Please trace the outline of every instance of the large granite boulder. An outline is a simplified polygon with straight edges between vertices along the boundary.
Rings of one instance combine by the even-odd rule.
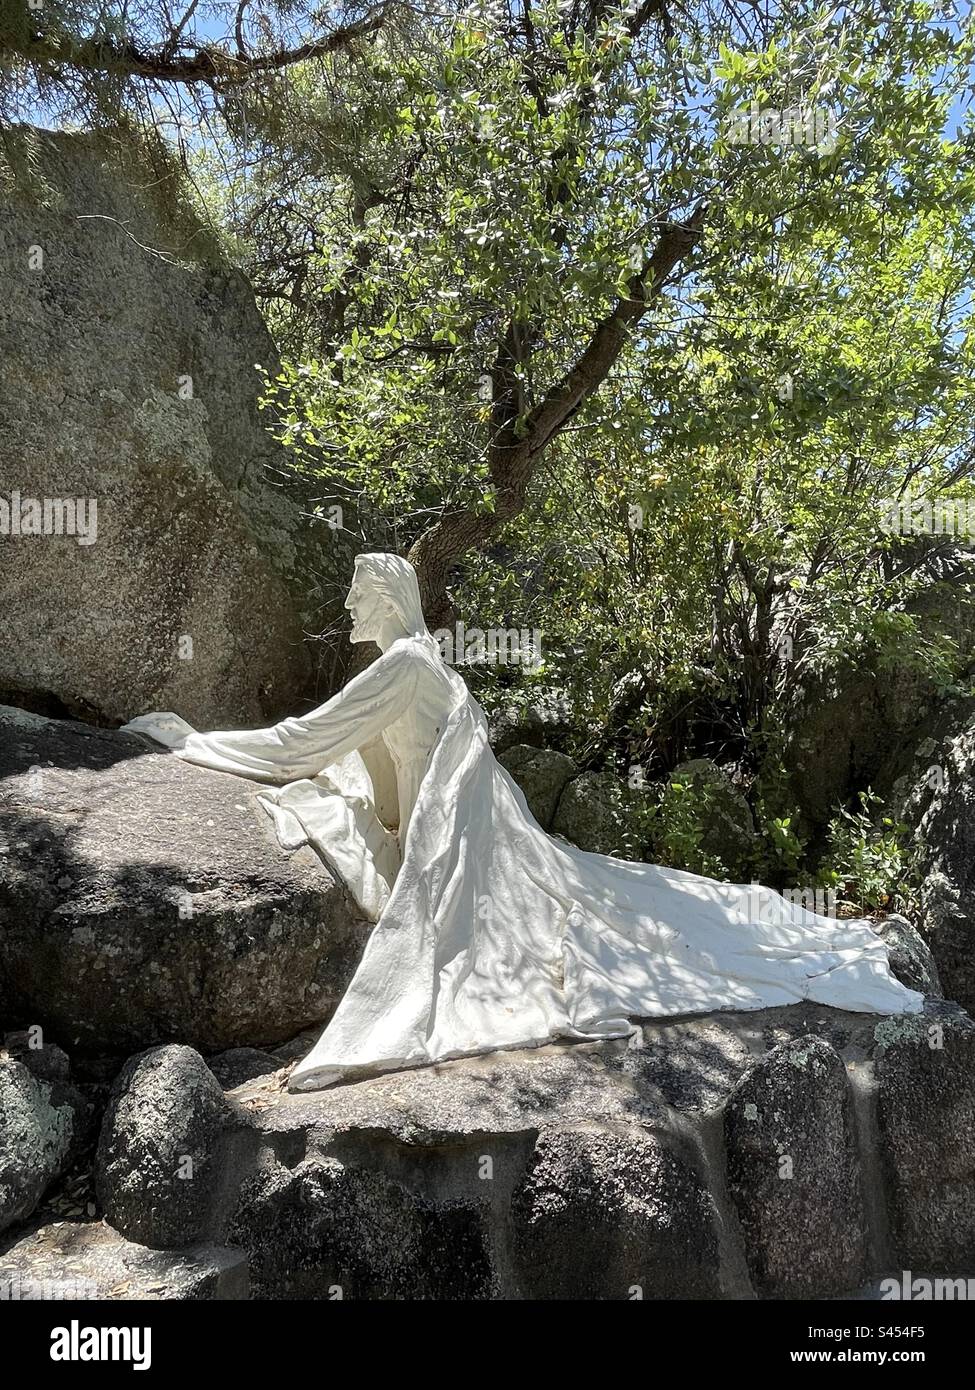
[[[477,1203],[440,1193],[428,1195],[416,1181],[404,1180],[397,1161],[389,1172],[380,1164],[347,1164],[334,1157],[313,1152],[293,1162],[264,1149],[241,1185],[225,1236],[231,1247],[246,1251],[254,1297],[273,1299],[438,1299],[488,1299],[496,1292],[480,1209]]]
[[[639,1095],[621,1073],[610,1071],[600,1045],[497,1054],[380,1078],[318,1094],[285,1094],[260,1080],[231,1093],[248,1108],[251,1150],[238,1141],[227,1163],[240,1174],[237,1204],[219,1238],[248,1251],[253,1291],[264,1297],[428,1298],[656,1298],[716,1292],[720,1286],[715,1213],[692,1146],[645,1125],[664,1118],[653,1099]]]
[[[975,1075],[964,1052],[975,1027],[957,1007],[936,1000],[917,1019],[885,1019],[812,1005],[644,1023],[629,1040],[558,1045],[481,1057],[375,1078],[312,1095],[282,1093],[280,1072],[253,1080],[230,1092],[240,1108],[223,1144],[225,1183],[209,1239],[246,1252],[255,1298],[562,1298],[636,1299],[834,1296],[848,1294],[913,1259],[916,1266],[949,1273],[975,1252],[972,1220]],[[928,1044],[947,1037],[941,1056]]]
[[[272,439],[257,407],[262,384],[254,364],[273,368],[273,348],[246,279],[227,265],[189,213],[177,220],[178,186],[169,166],[152,167],[147,153],[93,136],[21,129],[7,132],[3,218],[0,222],[0,524],[0,585],[5,597],[0,637],[0,699],[50,714],[67,713],[109,726],[151,709],[175,709],[196,726],[214,728],[272,721],[311,693],[311,660],[304,636],[336,616],[338,585],[351,566],[340,532],[323,523],[310,528],[283,451]],[[30,527],[34,502],[51,504],[51,534],[17,534],[9,513]],[[56,534],[55,502],[73,503],[62,525],[88,534]]]
[[[277,1042],[327,1018],[351,978],[371,928],[310,847],[284,852],[250,782],[187,764],[137,736],[0,708],[0,1028],[42,1023],[64,1046],[95,1052],[127,1050],[175,1040],[208,1050]]]

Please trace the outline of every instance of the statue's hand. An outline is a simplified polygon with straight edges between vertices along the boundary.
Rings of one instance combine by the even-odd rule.
[[[173,750],[177,750],[183,746],[187,737],[196,731],[188,723],[173,712],[158,712],[139,716],[122,726],[122,732],[131,732],[145,735]]]

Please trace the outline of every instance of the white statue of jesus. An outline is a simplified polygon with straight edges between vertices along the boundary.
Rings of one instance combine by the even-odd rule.
[[[894,1014],[919,1012],[924,1000],[890,973],[885,945],[866,922],[819,917],[771,891],[720,883],[690,873],[581,851],[548,835],[535,821],[518,786],[492,755],[485,716],[426,628],[414,568],[395,554],[358,555],[347,605],[353,616],[352,642],[375,642],[383,655],[318,710],[259,731],[196,733],[175,715],[145,715],[125,727],[151,735],[188,761],[271,784],[261,795],[284,846],[311,843],[346,883],[375,925],[356,973],[320,1040],[289,1078],[291,1090],[315,1090],[341,1079],[564,1038],[610,1038],[632,1033],[634,1019],[785,1005],[807,1000],[850,1010]]]

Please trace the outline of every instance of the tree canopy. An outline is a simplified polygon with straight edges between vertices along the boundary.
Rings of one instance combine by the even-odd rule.
[[[480,623],[543,629],[545,659],[540,669],[480,673],[487,700],[558,685],[574,702],[583,755],[666,770],[687,752],[714,751],[749,768],[773,818],[780,735],[803,688],[843,662],[900,660],[946,688],[966,679],[966,658],[947,625],[918,619],[923,596],[969,586],[970,569],[955,537],[894,535],[882,518],[895,498],[969,497],[975,458],[972,405],[972,26],[950,3],[675,3],[671,0],[483,0],[447,6],[390,3],[319,10],[297,2],[103,7],[46,3],[5,13],[0,41],[20,96],[87,120],[137,117],[167,132],[203,214],[250,277],[282,354],[265,387],[270,420],[300,470],[320,478],[367,538],[374,524],[417,564],[431,625],[450,620],[456,599]]]

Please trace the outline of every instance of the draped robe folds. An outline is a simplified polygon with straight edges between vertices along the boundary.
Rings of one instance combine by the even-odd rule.
[[[402,638],[323,707],[265,730],[199,734],[173,715],[147,715],[126,726],[167,743],[183,759],[269,784],[260,795],[286,848],[309,842],[344,881],[375,924],[354,978],[315,1047],[290,1076],[291,1089],[312,1091],[344,1078],[565,1038],[623,1037],[633,1031],[632,1019],[726,1010],[750,1010],[808,1000],[849,1010],[890,1014],[919,1012],[924,998],[891,975],[885,945],[866,922],[820,916],[770,890],[717,882],[691,873],[582,851],[548,835],[531,816],[523,793],[491,753],[484,714],[427,635]],[[394,834],[377,813],[377,784],[389,781],[384,749],[396,775],[398,826]]]

